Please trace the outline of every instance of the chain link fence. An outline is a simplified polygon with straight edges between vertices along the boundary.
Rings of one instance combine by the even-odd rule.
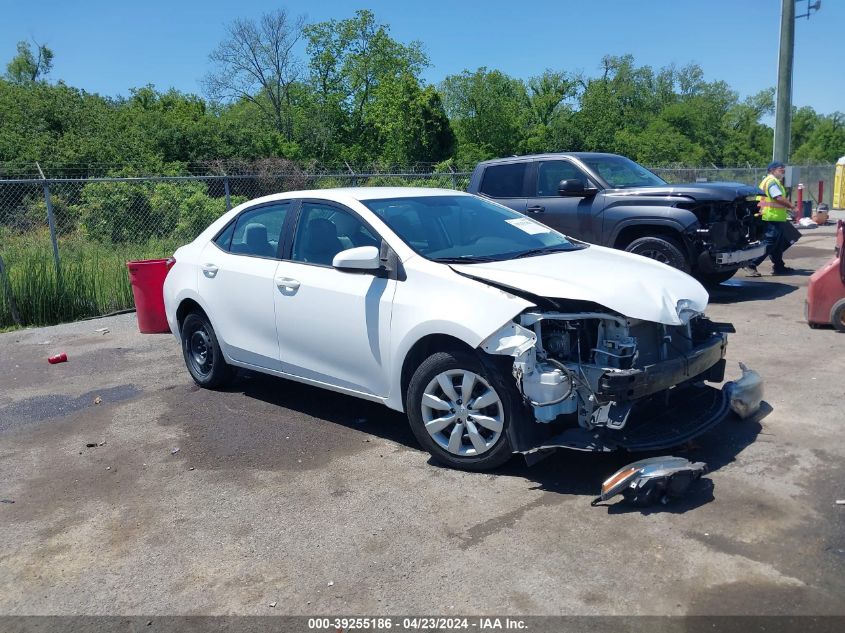
[[[43,325],[115,312],[134,307],[126,266],[127,261],[169,257],[179,245],[189,242],[217,217],[241,202],[274,193],[294,190],[370,186],[428,186],[463,190],[468,186],[469,174],[456,172],[438,173],[424,172],[348,173],[309,173],[305,172],[132,178],[61,178],[0,180],[0,329],[16,325]]]
[[[176,176],[135,178],[11,178],[7,169],[0,180],[0,328],[18,325],[43,325],[110,313],[134,307],[126,267],[126,261],[169,257],[178,246],[190,241],[218,216],[241,202],[274,193],[295,190],[371,186],[423,186],[466,190],[470,172],[435,172],[419,169],[358,173],[349,168],[346,172],[312,173],[296,169],[285,173],[248,173],[227,164],[227,175]],[[761,168],[719,169],[653,169],[668,182],[731,181],[757,185],[766,172]],[[824,199],[829,203],[834,171],[833,165],[801,167],[801,179],[807,186],[804,200],[817,198],[817,181],[824,181]]]

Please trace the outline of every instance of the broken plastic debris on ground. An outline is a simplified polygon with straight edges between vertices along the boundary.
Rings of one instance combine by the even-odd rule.
[[[744,363],[740,362],[739,366],[742,372],[742,377],[736,381],[727,382],[724,388],[728,396],[731,408],[740,418],[745,419],[755,414],[760,408],[763,397],[763,382],[761,376],[755,371],[748,368]]]

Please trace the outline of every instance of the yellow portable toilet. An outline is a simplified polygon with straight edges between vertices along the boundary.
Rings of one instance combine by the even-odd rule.
[[[835,168],[835,173],[832,203],[832,207],[835,209],[840,209],[845,208],[845,155],[837,161]]]

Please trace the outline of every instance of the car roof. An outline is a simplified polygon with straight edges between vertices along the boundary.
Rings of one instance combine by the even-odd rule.
[[[490,165],[502,163],[518,162],[533,161],[545,159],[552,159],[564,157],[572,157],[580,160],[591,157],[619,157],[620,155],[611,153],[593,152],[555,152],[553,153],[548,153],[524,155],[498,158],[480,162],[478,166],[485,165]]]
[[[456,195],[467,196],[472,195],[464,192],[449,189],[418,187],[351,187],[347,188],[333,188],[292,191],[270,195],[248,201],[250,205],[260,203],[299,198],[316,198],[343,203],[347,203],[352,200],[357,201],[392,198],[405,198],[439,196]]]

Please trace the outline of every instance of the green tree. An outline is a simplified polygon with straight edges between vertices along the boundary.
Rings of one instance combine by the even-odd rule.
[[[31,83],[43,78],[51,71],[54,52],[46,46],[35,43],[35,54],[27,41],[18,41],[17,46],[17,55],[7,64],[7,76],[10,81],[20,84]]]
[[[483,66],[474,72],[466,70],[459,74],[446,77],[440,87],[446,111],[450,118],[457,140],[458,162],[462,165],[469,165],[477,160],[516,153],[520,147],[530,115],[530,103],[525,86],[520,80],[514,79],[497,70],[489,71]]]
[[[774,113],[774,89],[768,89],[749,97],[745,100],[730,107],[723,118],[719,132],[724,138],[721,165],[765,165],[772,159],[773,129],[760,122],[761,118]]]
[[[671,89],[666,89],[667,84],[671,84],[671,79],[664,75],[656,76],[650,66],[636,67],[632,55],[626,55],[621,57],[607,56],[602,59],[602,76],[585,82],[575,123],[584,130],[584,149],[588,151],[622,151],[616,135],[624,132],[624,138],[642,132],[665,104],[663,99],[672,95]]]
[[[558,72],[547,69],[542,75],[530,78],[527,84],[529,105],[528,126],[519,150],[526,153],[535,153],[551,151],[565,151],[574,149],[574,131],[571,126],[572,118],[572,109],[567,102],[576,95],[578,81],[564,72]]]
[[[793,152],[792,161],[799,163],[834,163],[845,151],[845,114],[836,112],[831,115],[821,116],[803,143]]]
[[[377,158],[373,153],[377,131],[374,125],[374,114],[369,112],[380,86],[386,82],[396,82],[406,75],[419,80],[419,73],[429,64],[420,42],[402,44],[390,37],[388,25],[377,23],[374,14],[368,10],[358,10],[352,18],[322,22],[307,26],[304,33],[308,39],[307,51],[309,56],[310,86],[314,94],[312,104],[320,130],[317,145],[327,149],[326,136],[339,135],[342,145],[341,154],[344,159],[359,162]]]
[[[371,149],[381,162],[394,165],[411,165],[418,162],[439,162],[450,157],[454,149],[455,138],[437,92],[430,86],[422,89],[414,76],[407,74],[397,78],[384,79],[374,92],[373,102],[368,110],[367,123],[375,131],[375,146]]]

